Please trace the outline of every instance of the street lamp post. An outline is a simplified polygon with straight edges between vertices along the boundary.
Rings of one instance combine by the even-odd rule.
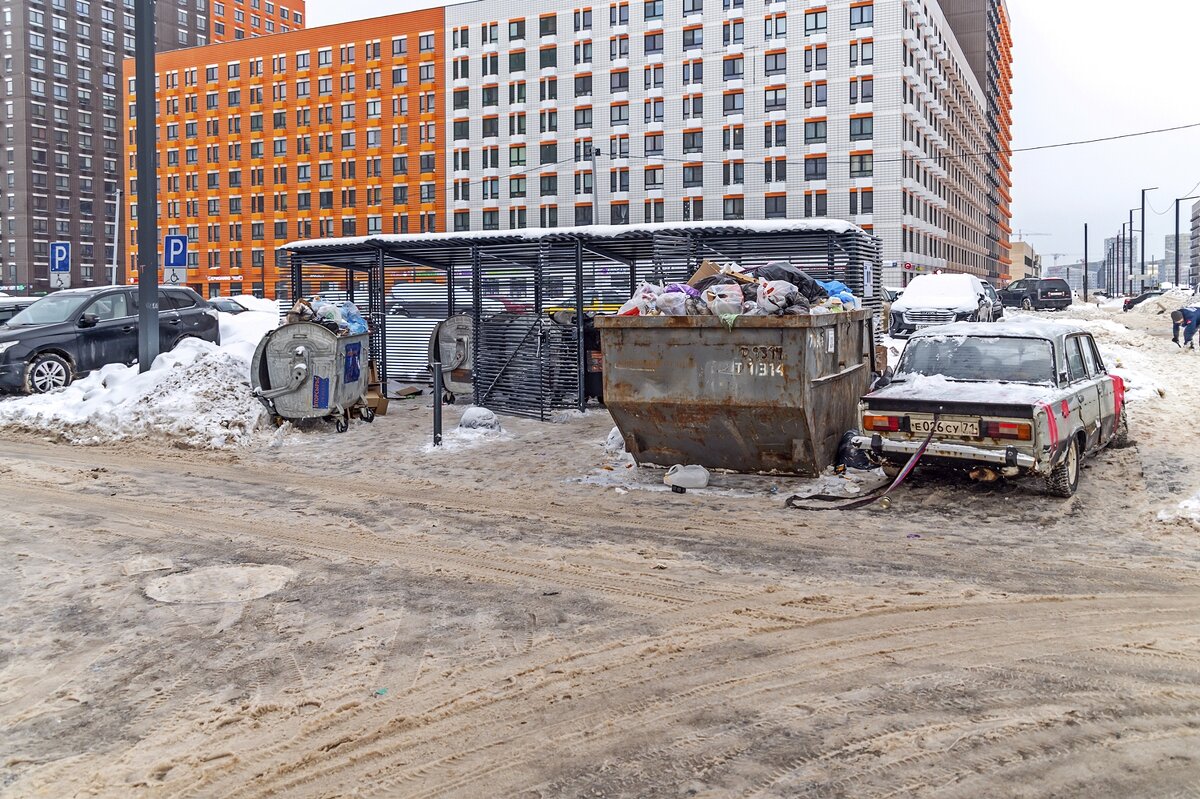
[[[1175,249],[1174,282],[1177,288],[1180,284],[1181,273],[1180,262],[1180,204],[1187,200],[1196,199],[1200,199],[1200,195],[1193,195],[1193,196],[1178,198],[1175,201]]]
[[[1127,265],[1129,270],[1127,279],[1126,288],[1130,294],[1133,290],[1133,273],[1132,268],[1134,260],[1134,243],[1136,230],[1134,226],[1134,212],[1140,209],[1134,208],[1129,211],[1129,223],[1128,256]],[[1144,241],[1144,229],[1141,234]]]
[[[1158,186],[1141,189],[1141,236],[1142,234],[1140,253],[1140,273],[1139,280],[1141,292],[1145,290],[1145,282],[1146,266],[1145,262],[1146,232],[1145,226],[1146,194],[1148,191],[1157,190]]]
[[[155,85],[155,0],[136,0],[134,7],[135,27],[135,106],[136,126],[135,130],[137,178],[138,246],[138,299],[139,303],[138,360],[140,373],[148,371],[159,352],[158,295],[159,267],[158,249],[157,186],[155,156],[156,146]]]

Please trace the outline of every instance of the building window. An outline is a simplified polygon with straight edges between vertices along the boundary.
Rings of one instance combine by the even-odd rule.
[[[610,206],[610,224],[617,225],[626,225],[630,223],[629,214],[629,205],[626,203],[615,203]]]
[[[850,103],[853,104],[860,102],[867,103],[873,102],[873,78],[868,77],[859,79],[852,79],[850,83]]]
[[[723,76],[724,80],[741,80],[744,76],[744,58],[740,56],[723,59]]]
[[[703,173],[703,166],[699,165],[685,165],[682,170],[683,188],[699,188],[703,187],[704,180]]]
[[[654,33],[646,34],[644,38],[644,53],[647,55],[663,53],[664,41],[664,33]],[[689,31],[685,31],[685,40]],[[626,207],[626,216],[628,210]]]
[[[744,202],[744,198],[725,198],[723,201],[723,218],[726,220],[740,220],[745,218]]]
[[[850,7],[850,27],[852,30],[865,27],[871,27],[873,24],[873,4]]]
[[[852,117],[850,121],[850,140],[855,141],[873,138],[873,117],[867,116],[865,117]]]
[[[852,154],[850,157],[850,177],[871,177],[873,174],[873,154],[869,153],[865,154]]]
[[[770,196],[765,198],[765,210],[764,214],[767,219],[787,218],[787,200],[786,196]]]
[[[683,30],[683,50],[701,49],[703,46],[703,28],[698,27]]]
[[[664,0],[647,0],[644,4],[644,20],[658,20],[663,18],[664,8]]]
[[[539,18],[539,34],[542,36],[552,36],[557,34],[557,15],[544,16]]]
[[[810,11],[805,13],[805,34],[809,35],[817,33],[822,33],[827,30],[828,12],[823,9],[818,11]]]
[[[764,108],[766,112],[785,110],[787,106],[787,92],[786,88],[774,88],[765,90]]]
[[[433,52],[435,49],[435,35],[431,33],[427,34],[421,34],[419,37],[419,52]]]
[[[805,108],[818,107],[823,107],[827,105],[828,89],[827,82],[821,81],[814,83],[809,83],[805,85]]]
[[[728,92],[723,95],[723,112],[725,116],[741,114],[744,113],[744,93],[740,92]]]
[[[787,57],[786,52],[782,53],[770,53],[765,56],[764,65],[764,71],[766,75],[786,74],[787,68]]]
[[[703,131],[687,131],[683,133],[683,153],[703,153]]]
[[[740,21],[731,21],[723,23],[723,44],[727,46],[744,42],[744,22]]]
[[[827,139],[827,120],[805,121],[805,144],[824,143]]]
[[[810,192],[805,194],[805,217],[823,217],[828,215],[827,194],[824,192],[814,193]]]
[[[873,64],[873,41],[869,40],[859,42],[853,42],[850,46],[850,63],[852,67],[860,65],[869,65]]]
[[[824,155],[817,157],[809,157],[805,159],[805,179],[810,181],[815,180],[827,180],[827,159]]]

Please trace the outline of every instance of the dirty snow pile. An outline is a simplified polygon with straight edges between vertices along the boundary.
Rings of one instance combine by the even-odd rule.
[[[140,374],[136,365],[109,364],[60,391],[0,403],[0,429],[7,427],[60,436],[73,443],[94,444],[141,438],[165,441],[178,446],[194,448],[222,448],[247,443],[252,433],[266,421],[265,409],[252,395],[249,380],[249,364],[258,341],[279,322],[274,313],[250,312],[235,316],[221,314],[222,346],[193,339],[183,340],[174,350],[160,355],[146,373]]]
[[[1130,312],[1147,316],[1167,314],[1184,307],[1194,305],[1200,305],[1200,297],[1198,297],[1189,290],[1179,289],[1173,289],[1159,296],[1150,298],[1135,306]]]

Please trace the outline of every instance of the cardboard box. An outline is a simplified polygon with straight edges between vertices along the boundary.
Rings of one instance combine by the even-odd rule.
[[[688,285],[693,287],[703,280],[716,275],[720,275],[720,270],[719,265],[712,261],[706,259],[701,262],[699,267],[688,281]]]

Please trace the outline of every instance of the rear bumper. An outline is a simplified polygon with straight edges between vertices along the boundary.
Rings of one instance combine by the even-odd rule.
[[[1037,465],[1036,459],[1031,455],[1017,451],[1011,447],[1003,449],[991,449],[962,444],[944,443],[933,440],[926,449],[926,455],[936,458],[963,462],[1015,467],[1033,470]],[[859,435],[852,438],[852,446],[857,449],[879,455],[897,455],[910,457],[920,448],[922,441],[900,441],[882,438],[881,436],[867,436]]]

